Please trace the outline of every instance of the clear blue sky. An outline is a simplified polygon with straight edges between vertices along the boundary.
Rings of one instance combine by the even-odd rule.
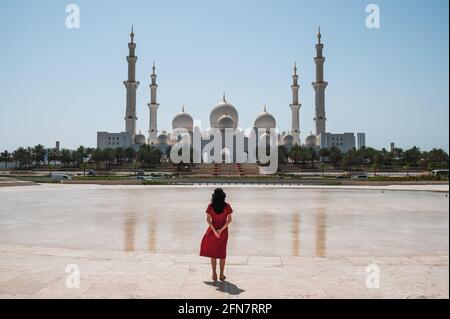
[[[253,0],[125,1],[49,0],[39,1],[3,0],[0,6],[0,150],[41,143],[51,148],[58,139],[62,147],[73,148],[82,145],[95,147],[97,130],[116,132],[124,130],[125,90],[123,83],[127,76],[126,54],[131,23],[135,25],[138,61],[137,78],[141,83],[137,98],[138,128],[147,135],[148,126],[149,76],[153,59],[157,64],[159,91],[159,129],[169,129],[172,118],[184,103],[188,112],[204,123],[208,123],[209,112],[225,91],[240,113],[240,127],[249,128],[265,103],[275,116],[281,131],[290,128],[291,68],[296,60],[300,74],[301,123],[302,139],[313,129],[314,93],[311,83],[314,79],[314,57],[317,26],[321,24],[326,57],[325,78],[329,83],[326,93],[327,129],[332,132],[366,132],[368,146],[388,148],[391,141],[404,148],[416,145],[426,150],[437,146],[448,150],[449,144],[449,42],[448,0],[409,0],[283,1]],[[365,28],[366,6],[369,2],[378,4],[381,10],[381,28],[377,30]],[[70,3],[79,4],[81,12],[81,29],[65,28],[65,6]]]

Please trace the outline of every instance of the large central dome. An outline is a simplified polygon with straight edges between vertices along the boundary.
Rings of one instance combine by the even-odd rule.
[[[224,95],[223,101],[222,101],[214,107],[210,114],[210,127],[213,128],[219,128],[219,119],[225,115],[231,119],[233,123],[232,124],[232,128],[237,128],[239,118],[238,113],[236,109],[233,105],[226,101],[225,97]]]

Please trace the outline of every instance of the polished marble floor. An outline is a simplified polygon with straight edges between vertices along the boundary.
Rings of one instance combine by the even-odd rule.
[[[59,185],[0,188],[0,296],[5,298],[16,297],[175,297],[184,298],[271,297],[313,298],[328,297],[401,297],[448,297],[449,204],[447,192],[401,191],[380,188],[372,190],[362,189],[282,187],[254,187],[224,186],[228,200],[234,209],[234,222],[230,227],[228,281],[222,287],[209,284],[208,260],[197,256],[200,241],[207,227],[205,212],[213,186],[177,186],[171,187],[139,186]],[[81,264],[82,289],[67,289],[64,285],[64,265],[70,263]],[[365,283],[367,266],[374,263],[380,267],[383,285],[378,289],[368,289]]]

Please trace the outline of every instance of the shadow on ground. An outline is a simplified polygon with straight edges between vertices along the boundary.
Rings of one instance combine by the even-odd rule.
[[[205,281],[204,283],[211,286],[216,287],[216,290],[222,292],[227,293],[231,295],[238,295],[245,291],[246,290],[241,289],[234,284],[227,281],[219,282],[221,281],[211,281],[207,282]]]

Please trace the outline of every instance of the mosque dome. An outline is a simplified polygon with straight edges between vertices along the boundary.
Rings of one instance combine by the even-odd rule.
[[[184,107],[183,105],[181,112],[175,115],[172,122],[172,128],[175,129],[185,129],[191,131],[193,130],[193,119],[191,115],[185,112]]]
[[[281,144],[283,145],[294,144],[294,136],[290,134],[287,134],[283,136],[281,140]]]
[[[257,128],[262,128],[267,129],[276,128],[276,121],[274,117],[269,113],[266,110],[266,108],[264,108],[264,111],[258,115],[254,123],[254,127]]]
[[[225,113],[225,114],[220,117],[217,122],[217,128],[222,129],[231,128],[235,128],[233,118]]]
[[[141,145],[146,144],[146,138],[145,136],[141,134],[136,134],[134,140],[135,144]]]
[[[157,144],[168,144],[168,140],[169,140],[168,136],[166,134],[162,134],[157,137]]]
[[[305,142],[305,146],[308,147],[315,147],[317,144],[317,136],[311,133],[310,135],[306,137]]]
[[[232,119],[233,123],[231,127],[233,128],[237,128],[239,118],[238,113],[235,107],[230,103],[226,101],[225,96],[224,96],[222,101],[215,106],[212,110],[210,114],[210,124],[211,128],[218,128],[218,124],[219,120],[222,116],[226,114],[227,115]]]

